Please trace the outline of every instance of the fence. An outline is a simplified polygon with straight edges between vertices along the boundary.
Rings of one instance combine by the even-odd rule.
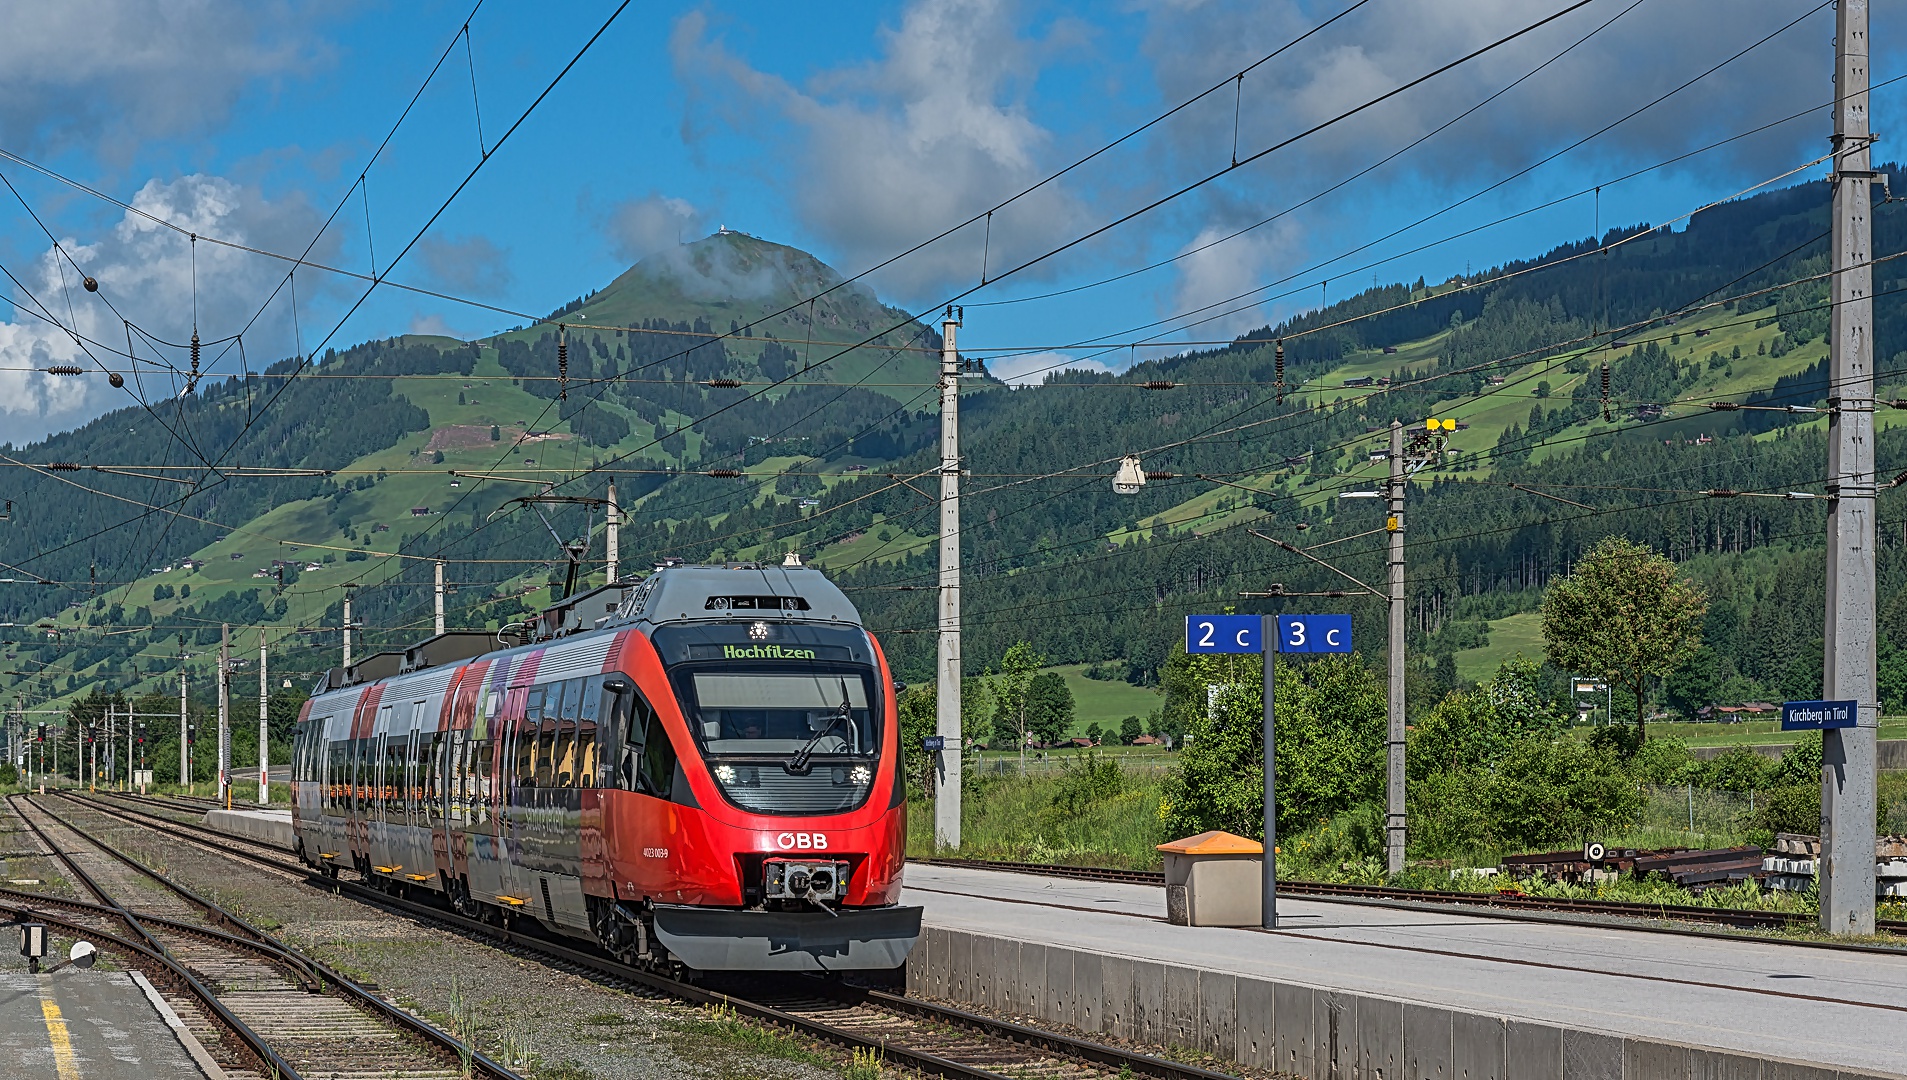
[[[1643,785],[1644,803],[1638,824],[1642,827],[1678,830],[1701,834],[1736,833],[1747,829],[1761,794],[1756,792],[1742,793],[1696,788],[1691,785]]]

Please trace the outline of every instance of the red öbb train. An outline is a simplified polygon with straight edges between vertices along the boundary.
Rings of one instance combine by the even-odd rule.
[[[300,858],[334,876],[344,866],[390,890],[431,890],[467,915],[500,920],[529,916],[558,934],[594,939],[624,960],[697,969],[849,970],[898,968],[919,935],[920,908],[899,906],[907,824],[894,686],[879,645],[841,591],[814,569],[796,566],[670,566],[643,579],[599,588],[544,611],[523,645],[484,634],[448,634],[328,672],[295,727],[293,822]]]

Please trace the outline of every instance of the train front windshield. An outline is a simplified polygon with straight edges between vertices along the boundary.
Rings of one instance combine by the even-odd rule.
[[[741,809],[767,813],[840,813],[861,806],[870,792],[881,747],[881,716],[870,704],[879,700],[872,671],[858,666],[781,668],[770,670],[736,670],[728,665],[713,669],[697,665],[676,672],[674,682],[691,730],[725,796]]]

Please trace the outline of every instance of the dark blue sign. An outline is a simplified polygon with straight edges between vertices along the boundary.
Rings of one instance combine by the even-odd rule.
[[[1858,702],[1850,700],[1837,701],[1809,701],[1783,702],[1781,730],[1816,730],[1850,728],[1857,726]]]
[[[936,735],[923,737],[922,743],[924,752],[935,753],[942,752],[945,748],[945,737]]]
[[[1258,615],[1196,615],[1187,617],[1186,640],[1187,652],[1192,654],[1237,653],[1259,653],[1263,651],[1262,634],[1262,617]]]
[[[1326,615],[1280,615],[1276,617],[1278,634],[1277,651],[1287,653],[1347,653],[1352,651],[1351,615],[1330,614]]]

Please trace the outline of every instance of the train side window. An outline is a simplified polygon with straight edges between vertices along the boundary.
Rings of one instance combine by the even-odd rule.
[[[603,677],[597,676],[582,681],[583,691],[575,739],[575,769],[572,786],[584,788],[597,787],[598,747],[603,698]]]
[[[627,790],[643,790],[641,783],[642,760],[648,724],[647,715],[653,711],[629,678],[619,676],[612,679],[618,691],[605,697],[613,703],[613,720],[605,719],[606,729],[617,732],[620,750],[617,766],[616,784]]]
[[[473,743],[470,752],[475,781],[471,819],[473,825],[480,826],[490,822],[492,813],[492,800],[496,794],[497,772],[500,767],[497,757],[500,752],[501,739],[492,738]]]
[[[513,735],[513,763],[512,768],[516,782],[522,786],[534,786],[535,778],[536,740],[538,720],[527,718],[516,723]]]
[[[560,711],[559,716],[566,721],[573,721],[578,718],[585,680],[581,679],[572,679],[563,681]]]
[[[576,745],[577,721],[570,718],[564,718],[559,721],[556,731],[552,754],[552,786],[565,788],[573,786],[576,778],[576,763],[575,759]]]
[[[632,787],[663,799],[670,798],[677,768],[675,751],[659,715],[640,690],[632,685],[628,695],[633,699],[628,728],[631,737],[625,742],[625,770],[633,758],[637,776]]]
[[[525,717],[532,721],[539,721],[543,716],[546,692],[544,687],[531,687],[526,697]]]

